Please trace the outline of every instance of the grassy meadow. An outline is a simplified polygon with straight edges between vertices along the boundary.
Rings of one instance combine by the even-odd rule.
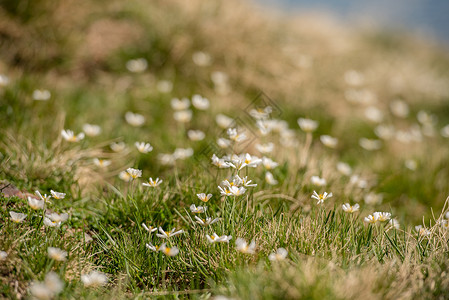
[[[158,0],[154,1],[8,1],[0,3],[0,298],[9,299],[431,299],[446,299],[449,291],[449,63],[448,47],[400,32],[383,32],[345,27],[324,16],[279,16],[243,1]]]

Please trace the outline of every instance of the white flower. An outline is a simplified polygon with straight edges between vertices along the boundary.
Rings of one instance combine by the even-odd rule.
[[[200,141],[204,139],[205,137],[205,133],[199,130],[188,130],[187,134],[189,139],[192,141]]]
[[[220,127],[224,129],[231,127],[232,124],[233,126],[234,121],[235,120],[225,115],[221,114],[217,114],[216,117],[216,121],[219,127]]]
[[[431,125],[431,126],[435,124],[437,120],[436,116],[425,111],[422,111],[422,110],[417,113],[417,118],[419,122],[423,125]]]
[[[162,153],[158,155],[158,159],[162,165],[173,165],[175,162],[175,158],[173,154],[166,154]]]
[[[196,207],[195,204],[192,204],[190,207],[191,212],[194,213],[204,213],[206,211],[207,207],[205,206],[200,206]]]
[[[248,180],[247,176],[246,176],[242,178],[241,178],[237,175],[235,176],[239,179],[240,179],[241,184],[243,184],[243,186],[248,187],[254,187],[258,185],[254,183],[255,184],[250,183],[252,182],[252,180]]]
[[[129,174],[132,179],[134,179],[138,178],[142,176],[142,171],[138,169],[130,168],[129,168],[126,170],[128,174]]]
[[[50,191],[53,198],[58,200],[63,199],[64,199],[66,194],[64,193],[58,192],[51,190]]]
[[[170,256],[174,256],[178,254],[179,253],[179,249],[176,247],[166,247],[166,244],[164,243],[159,247],[159,251],[163,252],[165,255]]]
[[[418,165],[417,161],[412,159],[407,159],[409,160],[406,160],[404,164],[406,165],[404,166],[410,170],[415,171],[417,169]]]
[[[253,254],[255,253],[256,245],[255,241],[253,241],[248,245],[246,241],[245,240],[241,238],[237,238],[236,243],[236,250],[243,253],[249,254]]]
[[[39,101],[46,101],[50,99],[51,97],[51,95],[50,91],[43,89],[36,89],[38,90],[34,90],[32,96],[33,99]]]
[[[391,219],[391,213],[385,212],[375,212],[374,214],[377,220],[381,222],[387,221]]]
[[[247,139],[247,137],[245,133],[244,132],[238,133],[237,129],[235,128],[228,128],[227,133],[229,137],[232,141],[237,142],[235,143],[241,142]]]
[[[376,103],[377,101],[377,96],[372,91],[365,89],[356,90],[354,89],[350,89],[352,90],[347,90],[345,93],[345,97],[349,102],[361,104],[369,104]]]
[[[192,111],[190,110],[180,110],[182,111],[178,111],[174,112],[173,116],[175,120],[176,121],[182,123],[186,123],[191,121],[192,117]]]
[[[126,148],[126,144],[123,142],[114,142],[110,144],[110,148],[115,152],[121,152],[125,150]]]
[[[203,226],[207,226],[215,223],[219,221],[221,219],[217,218],[213,219],[210,217],[205,218],[207,219],[202,219],[197,216],[195,216],[196,222],[197,223]]]
[[[380,138],[385,140],[389,140],[395,136],[395,129],[393,126],[385,125],[381,124],[376,127],[374,131],[376,135]]]
[[[232,191],[231,193],[230,188],[226,187],[224,187],[218,186],[218,187],[220,191],[221,195],[228,196],[232,195]]]
[[[243,187],[231,186],[229,190],[232,195],[237,196],[243,195],[246,191],[246,188]]]
[[[351,175],[352,171],[352,169],[349,165],[349,164],[343,162],[339,162],[337,165],[337,170],[342,174],[347,176]]]
[[[192,148],[176,148],[173,154],[174,159],[179,159],[183,160],[187,158],[192,156],[193,154],[194,153]]]
[[[266,171],[265,176],[265,181],[270,185],[277,185],[278,183],[278,182],[274,177],[272,173],[268,171]]]
[[[382,121],[384,117],[383,113],[381,110],[374,106],[370,106],[366,108],[364,112],[365,117],[370,121],[377,123],[383,122]]]
[[[212,160],[212,164],[220,168],[229,168],[231,165],[223,159],[219,159],[214,153],[211,159]]]
[[[160,233],[156,233],[156,237],[157,236],[161,238],[167,239],[174,236],[181,234],[185,231],[182,230],[176,231],[176,228],[174,228],[169,232],[163,230],[162,227],[159,227],[158,229]]]
[[[111,161],[109,160],[95,158],[94,157],[93,162],[96,166],[105,168],[106,167],[110,165],[111,163]]]
[[[140,73],[144,72],[147,68],[148,67],[148,63],[146,59],[144,58],[139,58],[135,59],[132,59],[126,62],[126,67],[128,70],[129,71],[133,73]]]
[[[158,81],[156,86],[157,90],[161,93],[170,93],[172,91],[173,87],[173,83],[171,81],[167,80],[161,80],[159,81]]]
[[[152,187],[156,187],[160,185],[163,181],[158,178],[155,179],[157,180],[153,180],[150,176],[148,183],[142,183],[143,186]]]
[[[42,209],[44,208],[45,202],[45,201],[37,199],[33,197],[28,196],[27,199],[28,199],[28,203],[31,208],[35,210]]]
[[[206,110],[209,108],[210,104],[208,99],[203,97],[199,95],[193,95],[192,98],[192,105],[196,108],[200,110]]]
[[[417,225],[416,227],[415,225],[415,230],[418,232],[419,236],[429,236],[431,235],[431,231],[425,228],[421,225]]]
[[[449,211],[445,214],[445,218],[448,219],[449,219]]]
[[[311,183],[314,185],[318,186],[322,187],[320,186],[324,186],[328,183],[327,182],[325,178],[321,178],[318,176],[312,176],[311,179]]]
[[[3,251],[0,251],[0,261],[5,260],[6,259],[8,255],[7,252]]]
[[[127,172],[125,171],[121,171],[118,176],[119,176],[120,179],[126,182],[128,182],[132,179],[131,175]]]
[[[45,226],[52,227],[58,227],[62,224],[53,221],[49,218],[48,217],[44,217],[44,218],[43,222]]]
[[[263,108],[253,109],[251,109],[249,113],[252,117],[256,119],[256,120],[267,119],[272,112],[272,108],[271,106],[267,106]]]
[[[55,213],[50,213],[52,214],[47,214],[45,218],[44,219],[44,225],[51,227],[59,227],[62,223],[68,219],[68,214],[66,213],[59,214]]]
[[[56,273],[50,271],[45,277],[44,282],[33,281],[30,286],[29,290],[34,299],[45,300],[52,299],[56,297],[60,293],[61,293],[64,287],[64,284]]]
[[[408,104],[401,100],[395,100],[390,103],[390,109],[391,111],[396,117],[403,118],[407,117],[409,113],[409,109]]]
[[[361,178],[357,175],[352,175],[349,182],[351,185],[355,185],[360,188],[363,189],[367,188],[368,186],[368,182],[365,180]]]
[[[449,138],[449,124],[445,126],[440,130],[440,132],[441,136],[447,138]]]
[[[223,236],[219,236],[215,233],[212,234],[214,235],[206,235],[206,237],[209,242],[209,243],[224,242],[228,243],[232,238],[232,236],[228,236],[224,235]]]
[[[193,62],[197,65],[202,67],[210,65],[212,60],[210,55],[207,53],[200,51],[198,51],[193,53],[192,58]]]
[[[16,223],[20,223],[24,221],[24,219],[28,216],[25,214],[21,213],[17,213],[13,211],[9,211],[10,216],[12,221]]]
[[[336,147],[338,143],[338,139],[334,137],[332,137],[328,135],[321,135],[320,138],[320,140],[325,146],[333,149],[336,148]]]
[[[151,227],[153,226],[148,227],[145,223],[143,223],[141,224],[144,229],[150,233],[152,233],[156,231],[157,231],[157,227]]]
[[[101,132],[101,128],[99,125],[89,124],[88,125],[87,123],[83,125],[83,131],[84,131],[86,135],[91,137],[98,136]]]
[[[299,118],[297,121],[298,124],[302,131],[303,130],[305,132],[312,132],[316,130],[318,126],[318,122],[310,119],[303,118]]]
[[[344,73],[344,79],[347,84],[351,86],[358,86],[363,85],[365,81],[365,75],[355,70],[349,70]]]
[[[177,98],[173,98],[171,101],[171,105],[172,109],[173,109],[177,111],[187,110],[189,108],[190,104],[189,99],[185,98],[183,98],[180,100]]]
[[[88,274],[85,274],[81,275],[81,280],[83,283],[85,287],[94,287],[103,286],[107,284],[108,279],[106,275],[104,273],[96,271],[93,271]]]
[[[0,87],[4,87],[8,85],[10,80],[9,79],[6,75],[2,74],[0,74]]]
[[[265,157],[262,157],[262,162],[263,166],[268,170],[271,170],[275,168],[279,165],[278,163],[274,161],[269,158]]]
[[[400,228],[400,224],[397,219],[390,219],[389,224],[392,227],[396,229],[399,229]]]
[[[381,204],[383,199],[383,195],[382,194],[378,194],[371,192],[364,196],[364,200],[366,204],[371,205]]]
[[[135,142],[135,146],[139,152],[140,152],[144,154],[151,152],[153,149],[153,148],[149,143],[141,142]]]
[[[146,247],[151,250],[155,252],[159,251],[160,247],[161,246],[155,245],[154,245],[150,242],[146,244]]]
[[[274,148],[274,144],[270,142],[271,143],[263,144],[256,144],[255,146],[256,150],[263,154],[267,154],[272,152]]]
[[[139,127],[143,125],[145,121],[145,117],[143,115],[136,113],[130,112],[126,112],[125,117],[126,122],[131,125],[135,127]]]
[[[269,260],[272,261],[279,261],[283,260],[287,257],[288,253],[288,251],[286,249],[282,248],[278,248],[276,252],[275,253],[271,253],[268,257]]]
[[[199,199],[204,202],[208,202],[212,196],[212,194],[207,194],[207,195],[204,193],[199,193],[201,194],[196,194]]]
[[[381,148],[382,144],[380,140],[376,140],[364,138],[360,138],[359,141],[359,145],[366,150],[373,151],[373,150],[377,150]]]
[[[364,218],[364,221],[368,223],[374,224],[378,221],[377,217],[379,216],[375,214],[371,215],[368,215],[368,216]]]
[[[72,142],[78,142],[83,139],[84,139],[85,136],[84,133],[79,133],[79,134],[75,136],[73,131],[69,130],[62,130],[61,133],[62,137],[67,141]]]
[[[321,204],[325,202],[323,201],[333,196],[333,194],[331,193],[324,192],[323,194],[319,194],[315,191],[313,191],[313,196],[312,194],[311,198],[318,200],[317,204]]]
[[[223,148],[227,148],[231,146],[231,141],[227,139],[223,138],[218,138],[217,140],[217,144],[220,148],[225,149]]]
[[[444,219],[440,221],[440,226],[444,229],[449,229],[449,224],[448,220],[444,220]],[[0,259],[1,261],[1,257]]]
[[[342,208],[343,210],[348,213],[353,213],[359,211],[360,206],[358,205],[360,204],[356,204],[352,206],[348,203],[344,204],[343,203]]]
[[[57,261],[65,261],[67,257],[67,252],[58,248],[52,247],[48,247],[47,252],[48,250],[48,256],[52,259],[53,259]]]

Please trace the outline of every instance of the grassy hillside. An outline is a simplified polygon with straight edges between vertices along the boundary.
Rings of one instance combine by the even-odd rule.
[[[449,121],[449,57],[444,46],[400,33],[366,31],[344,27],[322,16],[284,17],[240,1],[87,1],[34,1],[3,1],[0,6],[0,191],[0,251],[0,294],[2,298],[75,299],[169,298],[298,299],[444,299],[449,288],[448,269]],[[66,193],[43,200],[52,191]],[[133,180],[131,168],[143,172]],[[211,198],[200,200],[199,193],[212,194]],[[179,234],[167,238],[172,229]],[[322,200],[325,191],[333,195]]]

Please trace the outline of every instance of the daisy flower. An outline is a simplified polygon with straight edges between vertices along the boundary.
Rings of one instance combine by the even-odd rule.
[[[275,168],[279,165],[278,163],[274,161],[269,158],[265,157],[262,157],[262,162],[263,166],[268,170],[271,170]]]
[[[250,183],[252,182],[252,180],[248,180],[247,176],[244,177],[240,179],[241,178],[237,175],[236,175],[240,180],[242,185],[246,187],[254,187],[258,185],[254,183]]]
[[[15,211],[9,211],[10,217],[12,221],[16,223],[20,223],[24,221],[24,220],[27,216],[26,214],[14,212]]]
[[[253,241],[248,245],[246,241],[244,239],[240,238],[239,237],[236,241],[236,250],[242,253],[251,254],[255,254],[256,245],[255,241]]]
[[[0,74],[0,87],[4,87],[8,85],[10,80],[9,79],[6,75],[2,74]]]
[[[205,206],[200,206],[196,207],[195,204],[192,204],[190,207],[191,212],[194,213],[204,213],[206,211],[207,207]]]
[[[395,219],[390,219],[390,220],[388,224],[392,227],[396,229],[399,229],[400,228],[400,224],[398,220],[394,218]]]
[[[215,233],[212,234],[214,235],[206,235],[206,239],[207,239],[209,243],[224,242],[228,243],[232,238],[232,236],[228,236],[224,235],[223,236],[219,236]]]
[[[143,223],[141,224],[144,229],[150,233],[152,233],[156,231],[157,231],[157,227],[151,227],[153,226],[148,227],[145,223]]]
[[[50,99],[51,98],[51,94],[50,91],[43,89],[38,89],[33,91],[32,96],[33,100],[40,101],[46,101]]]
[[[197,223],[201,225],[206,226],[213,224],[219,221],[221,219],[217,218],[213,219],[210,217],[208,217],[204,219],[202,219],[197,216],[195,216],[196,222]]]
[[[160,185],[163,181],[158,178],[155,179],[157,180],[154,180],[150,177],[147,183],[142,183],[143,186],[152,187],[156,187]]]
[[[343,162],[339,162],[337,165],[337,170],[342,174],[347,176],[351,175],[352,171],[352,169],[349,165],[349,164]]]
[[[94,157],[93,162],[96,166],[104,168],[110,165],[111,163],[111,161],[109,160],[95,158]]]
[[[338,139],[334,137],[332,137],[328,135],[321,135],[320,138],[320,140],[323,144],[325,146],[333,149],[336,148],[336,147],[338,143]]]
[[[201,194],[196,194],[199,199],[204,202],[207,202],[211,199],[212,195],[213,194],[207,194],[207,195],[204,193],[199,193]]]
[[[119,176],[120,179],[126,182],[129,182],[132,178],[130,174],[126,171],[121,171],[118,176]]]
[[[185,231],[182,230],[176,231],[176,228],[174,228],[169,232],[163,230],[162,227],[159,227],[158,229],[160,233],[156,233],[156,237],[157,236],[161,238],[167,239],[174,236],[181,234]]]
[[[67,141],[72,142],[78,142],[85,138],[85,134],[82,132],[77,135],[76,136],[72,130],[67,130],[63,129],[62,131],[61,129],[61,134],[63,138]]]
[[[175,111],[173,115],[175,121],[182,123],[187,123],[191,121],[193,115],[191,110],[181,110],[179,111]]]
[[[220,148],[224,149],[230,147],[231,145],[231,141],[225,138],[218,138],[217,140],[217,144]]]
[[[393,115],[400,118],[406,118],[409,114],[409,107],[406,102],[403,101],[398,99],[399,100],[395,100],[390,103],[390,109]]]
[[[101,132],[101,128],[99,125],[89,124],[87,124],[87,123],[83,125],[83,130],[86,135],[92,137],[98,136]]]
[[[265,181],[270,185],[277,185],[278,183],[278,181],[276,180],[271,172],[267,171],[265,174]]]
[[[192,141],[200,141],[204,139],[205,137],[205,133],[199,130],[190,130],[187,132],[188,138]]]
[[[107,284],[108,279],[106,275],[104,273],[96,271],[93,271],[88,274],[85,274],[81,275],[81,280],[83,283],[85,288],[86,287],[94,287],[103,286]]]
[[[331,193],[324,192],[323,194],[319,194],[315,191],[314,191],[312,196],[310,197],[317,200],[317,204],[321,204],[325,202],[323,201],[333,196],[333,194]]]
[[[182,98],[181,100],[177,98],[173,98],[171,101],[171,105],[172,109],[176,110],[177,111],[187,110],[189,108],[190,104],[189,99],[185,98]]]
[[[246,191],[246,188],[243,187],[231,186],[229,190],[232,195],[237,196],[243,195]]]
[[[149,143],[141,142],[135,142],[135,146],[139,152],[140,152],[144,154],[151,152],[153,149],[153,148]]]
[[[387,221],[391,219],[391,213],[385,212],[375,212],[374,214],[376,217],[378,221],[382,222]]]
[[[162,165],[174,165],[176,159],[175,158],[173,154],[161,153],[158,155],[158,159]]]
[[[170,93],[173,89],[173,84],[171,81],[167,80],[159,80],[156,85],[157,90],[161,93]]]
[[[58,200],[63,199],[64,199],[66,194],[64,193],[58,192],[51,190],[50,191],[53,198]]]
[[[152,251],[156,252],[159,251],[160,247],[161,246],[155,245],[154,245],[150,242],[146,244],[146,247]]]
[[[372,215],[368,215],[368,216],[364,218],[364,221],[368,223],[374,224],[378,221],[377,217],[378,219],[378,215],[374,214]]]
[[[198,51],[194,53],[193,52],[192,58],[193,62],[198,66],[203,67],[208,66],[210,65],[212,61],[211,56],[207,53],[202,51]]]
[[[59,227],[62,223],[68,219],[68,214],[66,213],[59,214],[55,213],[50,213],[52,214],[47,214],[45,218],[44,219],[44,224],[51,227]]]
[[[223,159],[219,159],[214,153],[211,159],[212,161],[213,162],[211,163],[219,168],[229,168],[230,166],[230,164]]]
[[[297,121],[298,124],[302,131],[303,130],[305,132],[312,132],[316,130],[318,126],[318,122],[310,119],[303,118],[299,118]]]
[[[235,128],[228,128],[227,132],[228,136],[232,141],[237,142],[235,143],[241,142],[247,139],[247,137],[245,133],[244,132],[238,133],[237,129]]]
[[[228,196],[232,195],[232,192],[226,187],[224,187],[218,186],[221,195]]]
[[[47,252],[48,250],[48,256],[52,259],[56,260],[57,261],[65,261],[67,257],[67,252],[62,250],[58,248],[52,247],[48,247]]]
[[[141,170],[132,168],[129,168],[126,170],[129,175],[130,175],[131,179],[135,179],[140,177],[142,176],[142,172]]]
[[[364,138],[360,138],[359,141],[359,145],[366,150],[371,151],[377,150],[381,148],[382,144],[380,140],[376,140]]]
[[[125,117],[126,122],[132,126],[137,127],[139,127],[143,125],[145,121],[145,117],[143,115],[136,113],[130,112],[126,112]]]
[[[35,210],[42,209],[44,208],[45,202],[42,200],[37,199],[33,197],[28,196],[27,199],[28,199],[28,203],[31,208]]]
[[[286,249],[282,248],[278,248],[276,252],[275,253],[271,253],[268,257],[269,260],[272,261],[279,261],[283,260],[287,257],[288,253],[288,251]]]
[[[231,118],[225,115],[221,114],[217,114],[215,119],[218,126],[224,129],[229,128],[234,123],[234,119]]]
[[[129,71],[133,73],[140,73],[144,72],[147,68],[148,67],[148,63],[146,59],[144,58],[139,58],[135,59],[132,59],[126,62],[126,67],[128,70]]]
[[[196,108],[200,110],[206,110],[209,108],[210,104],[208,99],[203,97],[199,95],[193,95],[192,98],[192,105]]]
[[[126,148],[126,144],[123,142],[114,142],[109,145],[112,151],[117,152],[121,152],[125,150]]]
[[[183,160],[188,158],[192,156],[194,152],[192,148],[176,148],[173,154],[174,160],[179,159]]]
[[[431,231],[425,228],[421,225],[417,225],[416,227],[415,225],[415,230],[418,232],[419,236],[429,236],[431,235]]]
[[[170,256],[175,256],[179,253],[179,249],[176,247],[167,247],[165,243],[164,243],[159,247],[159,251],[163,252],[165,255]]]
[[[318,186],[322,187],[320,186],[324,186],[328,183],[327,182],[325,178],[321,178],[318,176],[312,176],[311,179],[311,183],[314,185]]]
[[[356,204],[352,206],[348,203],[344,204],[343,203],[342,208],[343,210],[348,213],[353,213],[359,211],[360,205],[358,204]]]
[[[274,149],[274,144],[270,142],[271,143],[263,144],[256,144],[255,146],[256,150],[263,154],[267,154],[272,152]]]
[[[55,298],[58,294],[62,292],[64,285],[63,281],[59,278],[57,274],[51,271],[45,277],[44,282],[33,281],[30,286],[29,290],[31,295],[36,299],[46,300]]]

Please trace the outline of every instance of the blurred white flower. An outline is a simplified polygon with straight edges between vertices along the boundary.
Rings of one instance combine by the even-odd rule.
[[[160,245],[159,250],[160,251],[163,253],[168,256],[175,256],[179,253],[179,249],[176,247],[166,247],[166,244],[164,243]]]
[[[67,218],[69,217],[67,213],[57,214],[59,213],[49,213],[51,214],[46,214],[46,217],[58,226],[60,226],[62,222],[64,222],[69,219]]]
[[[173,154],[162,153],[158,155],[158,159],[162,165],[173,165],[175,162],[175,158]]]
[[[243,132],[241,132],[239,133],[236,128],[228,128],[227,130],[227,134],[230,139],[237,143],[246,140],[247,138],[246,134]]]
[[[417,161],[412,159],[409,159],[405,161],[405,167],[413,171],[415,171],[417,169],[418,165]]]
[[[125,171],[121,171],[118,176],[119,176],[120,179],[126,182],[129,182],[132,178],[129,173]]]
[[[98,136],[101,132],[101,128],[99,125],[89,124],[87,124],[87,123],[83,125],[83,130],[86,135],[91,137]]]
[[[206,110],[209,108],[210,104],[209,100],[208,99],[201,96],[201,95],[196,94],[192,96],[192,104],[196,109],[201,110]]]
[[[381,148],[382,144],[380,140],[376,140],[364,138],[360,138],[359,141],[359,145],[366,150],[373,151],[373,150],[377,150]]]
[[[203,131],[197,130],[188,130],[187,134],[189,139],[192,141],[200,141],[204,139],[205,137],[205,133]]]
[[[28,196],[27,199],[28,199],[28,203],[31,208],[35,210],[42,209],[44,208],[45,202],[45,201],[37,199],[33,197]]]
[[[4,87],[8,85],[10,81],[8,77],[6,75],[2,74],[0,74],[0,87]]]
[[[350,89],[345,92],[345,97],[348,102],[359,104],[367,105],[369,104],[373,104],[377,102],[377,96],[372,91],[365,89]]]
[[[440,221],[440,226],[444,229],[449,229],[449,224],[448,220],[444,220],[444,219]]]
[[[327,182],[325,178],[321,178],[318,176],[312,176],[311,179],[311,183],[314,185],[318,186],[322,187],[320,186],[324,186],[328,183]]]
[[[180,111],[186,110],[189,108],[190,104],[190,102],[188,98],[184,98],[180,99],[176,98],[173,98],[170,103],[173,110]]]
[[[378,221],[377,216],[378,215],[374,214],[372,215],[368,215],[368,216],[364,218],[364,221],[368,223],[374,224]]]
[[[287,255],[288,255],[288,251],[286,249],[282,248],[278,248],[276,252],[275,253],[271,253],[268,257],[269,260],[272,261],[281,261],[285,259],[286,259]]]
[[[387,212],[375,212],[374,215],[377,220],[381,222],[387,221],[391,219],[391,213]]]
[[[390,219],[389,223],[388,224],[393,228],[398,229],[400,228],[400,224],[397,219],[393,218],[395,219]]]
[[[110,148],[115,152],[121,152],[125,150],[126,148],[126,144],[123,142],[114,142],[110,144]]]
[[[365,82],[365,77],[362,73],[355,70],[347,70],[344,75],[344,79],[346,83],[347,84],[351,86],[360,86],[364,84]]]
[[[235,120],[225,115],[221,114],[217,114],[216,117],[216,122],[218,125],[220,127],[224,129],[231,127],[232,124],[233,126],[234,121]]]
[[[215,223],[219,221],[221,219],[217,218],[213,219],[210,217],[208,217],[204,219],[202,219],[197,216],[195,216],[196,222],[197,223],[203,226],[207,226]]]
[[[276,185],[278,184],[278,180],[276,180],[271,172],[267,171],[266,170],[265,177],[265,181],[270,185]]]
[[[159,80],[157,83],[156,87],[159,92],[162,93],[169,93],[171,92],[173,88],[173,84],[171,81],[167,80]]]
[[[212,160],[212,164],[218,167],[219,168],[229,168],[231,166],[229,162],[227,162],[223,159],[218,158],[214,153],[211,159]]]
[[[271,106],[267,106],[263,108],[251,109],[249,112],[250,115],[257,120],[266,119],[267,119],[272,112],[273,111]]]
[[[192,111],[190,110],[182,110],[178,111],[175,111],[173,115],[175,121],[182,123],[187,123],[191,121],[192,117]]]
[[[65,261],[67,257],[67,252],[58,248],[52,247],[48,247],[47,252],[48,250],[48,256],[52,259],[53,259],[57,261]]]
[[[227,236],[225,235],[219,236],[215,233],[214,232],[211,236],[206,234],[206,237],[209,242],[209,243],[224,242],[228,243],[232,238],[232,236]]]
[[[166,231],[163,230],[162,227],[158,227],[159,233],[156,233],[156,237],[157,236],[161,238],[167,239],[174,236],[181,234],[185,231],[182,230],[176,231],[176,228],[173,228],[170,232]]]
[[[152,151],[153,149],[153,147],[149,144],[151,143],[139,142],[135,142],[135,146],[140,153],[146,154]]]
[[[370,121],[377,123],[379,123],[383,121],[384,115],[382,111],[378,108],[374,106],[370,106],[366,108],[364,112],[365,117]]]
[[[129,175],[130,175],[131,179],[135,179],[140,177],[142,176],[142,172],[141,170],[132,168],[129,168],[126,170]]]
[[[26,214],[14,212],[15,211],[9,211],[10,216],[12,221],[16,223],[20,223],[24,221],[24,220],[27,216]]]
[[[445,126],[440,130],[441,137],[442,136],[446,138],[449,138],[449,124]]]
[[[103,286],[107,284],[108,280],[107,276],[104,273],[96,271],[93,271],[88,274],[85,274],[81,275],[81,280],[83,283],[85,287],[94,287]]]
[[[50,91],[43,89],[38,89],[33,91],[32,98],[37,101],[46,101],[50,99],[51,98],[51,94]]]
[[[272,152],[274,148],[274,144],[270,142],[271,143],[263,144],[256,144],[255,146],[256,150],[263,154],[268,154]]]
[[[144,58],[139,58],[135,59],[132,59],[126,62],[126,67],[128,70],[129,71],[133,73],[140,73],[144,72],[147,68],[148,67],[148,63],[146,59]]]
[[[232,186],[229,188],[230,193],[235,196],[239,196],[244,194],[246,192],[246,188],[242,187]]]
[[[364,196],[364,202],[369,205],[374,205],[383,203],[382,202],[383,198],[382,194],[377,194],[373,192],[370,192]]]
[[[338,139],[334,137],[332,137],[328,135],[321,135],[320,138],[320,140],[325,146],[333,149],[336,148],[336,147],[338,143]]]
[[[275,168],[279,165],[278,163],[272,160],[271,159],[264,156],[263,158],[262,156],[262,164],[267,170],[271,170]]]
[[[399,100],[395,100],[390,103],[390,109],[393,115],[400,118],[405,118],[408,116],[409,112],[409,107],[406,102],[403,101],[398,99]]]
[[[204,202],[208,202],[211,199],[212,195],[213,194],[207,194],[207,195],[204,193],[198,193],[200,194],[196,194],[199,199]]]
[[[198,51],[193,53],[192,58],[193,62],[197,65],[202,67],[211,65],[212,59],[210,55],[208,53],[200,51]]]
[[[352,171],[352,169],[349,165],[349,164],[343,162],[339,162],[338,164],[337,162],[337,170],[342,174],[347,176],[351,175]]]
[[[94,158],[93,161],[94,164],[99,167],[105,168],[110,165],[111,165],[111,161],[110,160]]]
[[[217,144],[220,148],[224,149],[230,147],[231,145],[231,141],[227,139],[223,138],[219,138],[218,140],[217,138]]]
[[[253,241],[248,245],[246,241],[245,240],[241,238],[237,238],[236,243],[236,250],[242,253],[249,254],[255,254],[256,245],[255,241]]]
[[[207,209],[207,207],[205,206],[198,206],[198,207],[194,204],[193,204],[189,207],[191,212],[195,214],[200,213],[204,213]]]
[[[415,230],[418,232],[419,236],[429,236],[431,235],[431,231],[425,228],[421,225],[417,225],[416,227],[415,225]]]
[[[303,130],[305,132],[312,132],[316,130],[318,126],[318,122],[310,119],[303,118],[299,118],[297,121],[298,124],[302,131]]]
[[[231,90],[231,88],[229,84],[228,76],[226,73],[219,71],[215,71],[211,73],[211,79],[214,85],[214,89],[217,94],[222,95],[228,95]]]
[[[150,242],[146,244],[146,247],[151,250],[155,252],[159,251],[160,247],[161,246],[155,245],[154,245]]]
[[[43,300],[47,300],[55,298],[59,293],[61,293],[64,287],[64,284],[56,273],[50,271],[45,277],[44,282],[33,281],[29,288],[30,293],[33,297],[35,299]]]
[[[349,183],[352,185],[354,185],[358,187],[359,188],[364,189],[368,187],[368,182],[364,179],[360,178],[359,175],[351,175]]]
[[[157,180],[154,180],[150,177],[148,181],[149,182],[142,183],[143,186],[152,187],[156,187],[160,185],[163,181],[158,178],[155,179]]]
[[[66,193],[57,192],[52,190],[50,190],[51,195],[54,199],[61,200],[59,199],[64,199],[66,195]]]
[[[436,124],[437,120],[436,116],[425,111],[422,111],[422,110],[417,113],[417,118],[419,122],[423,125],[425,125],[432,126]]]
[[[385,140],[389,140],[395,136],[395,128],[393,127],[394,126],[381,124],[377,126],[376,127],[374,130],[375,134],[380,138]]]
[[[173,154],[174,159],[179,159],[183,160],[188,158],[192,156],[194,152],[192,148],[176,148]]]
[[[324,192],[323,194],[319,194],[315,191],[313,191],[313,195],[310,197],[317,200],[317,204],[321,204],[324,203],[324,199],[325,200],[332,197],[334,195],[331,193]]]
[[[61,134],[63,138],[67,141],[72,142],[77,142],[83,139],[84,139],[85,135],[83,132],[78,134],[79,135],[74,135],[74,132],[70,130],[61,130]]]
[[[352,206],[348,203],[346,203],[342,205],[342,209],[346,212],[349,213],[353,213],[359,211],[360,206],[358,205],[360,204],[356,204]]]
[[[139,127],[143,125],[145,122],[145,117],[142,115],[137,113],[129,112],[129,111],[125,113],[125,119],[127,123],[135,127]]]
[[[6,259],[8,255],[7,252],[1,250],[0,253],[0,261],[2,261]]]
[[[158,230],[157,227],[151,227],[153,226],[148,227],[145,223],[143,223],[141,224],[144,229],[150,233],[152,233]]]

